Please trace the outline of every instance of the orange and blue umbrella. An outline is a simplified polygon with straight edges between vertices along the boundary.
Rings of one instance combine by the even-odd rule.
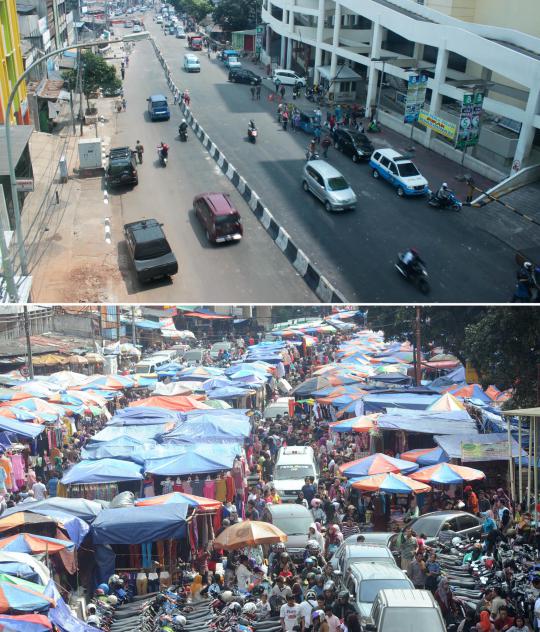
[[[81,390],[102,390],[117,391],[132,387],[135,384],[132,378],[125,376],[116,375],[116,376],[105,375],[103,376],[99,376],[87,382],[78,388]]]
[[[194,508],[205,511],[216,510],[222,508],[222,503],[219,501],[181,492],[173,492],[171,493],[140,499],[135,502],[135,506],[143,506],[167,504],[173,503],[186,504]]]
[[[366,415],[364,416],[354,417],[346,420],[329,424],[329,430],[340,433],[345,432],[355,432],[359,433],[368,432],[374,429],[376,424],[376,415]]]
[[[44,536],[40,536],[27,533],[22,533],[0,539],[0,550],[8,552],[14,552],[31,554],[46,553],[52,554],[66,549],[70,551],[74,549],[74,543],[68,540],[61,540],[56,538],[52,538]]]
[[[367,476],[391,472],[396,473],[406,473],[413,472],[418,469],[418,465],[404,460],[394,458],[382,453],[376,453],[365,457],[342,464],[339,469],[342,474],[348,477],[363,476]]]
[[[52,623],[47,616],[38,614],[27,614],[23,615],[0,615],[0,632],[45,632],[52,629]]]
[[[433,466],[423,468],[412,474],[411,478],[418,481],[435,484],[460,484],[467,481],[481,480],[485,478],[485,474],[481,471],[473,468],[455,465],[450,463],[441,463]]]
[[[429,466],[438,464],[443,462],[447,462],[449,458],[445,451],[439,447],[432,448],[411,450],[403,453],[400,456],[401,459],[416,463],[420,466]]]
[[[416,481],[406,476],[396,473],[390,472],[367,477],[352,483],[352,487],[360,490],[373,492],[380,491],[392,494],[395,493],[404,494],[415,493],[423,493],[431,491],[431,487],[427,484]]]
[[[38,612],[45,611],[56,604],[53,599],[44,595],[25,586],[19,585],[9,582],[4,582],[0,581],[0,614],[22,612]]]

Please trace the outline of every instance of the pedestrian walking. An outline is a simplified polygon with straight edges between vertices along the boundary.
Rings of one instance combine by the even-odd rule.
[[[289,118],[289,114],[287,109],[285,109],[282,114],[282,126],[284,131],[287,131],[288,124]]]
[[[284,85],[281,85],[280,89],[279,91],[282,98],[283,99],[285,95],[286,91],[286,89]]]
[[[328,150],[332,143],[332,140],[330,134],[328,134],[322,139],[321,144],[321,146],[323,150],[323,157],[326,158],[328,157]]]
[[[121,71],[121,77],[123,81],[125,77],[125,70],[122,66]]]
[[[190,97],[189,91],[186,89],[183,94],[183,100],[187,107],[189,107],[191,98]]]
[[[277,113],[277,119],[278,123],[281,123],[282,121],[282,113],[284,109],[284,104],[280,103],[278,104]]]
[[[127,103],[126,99],[125,98],[124,96],[122,99],[122,107],[123,111],[126,111]]]
[[[277,81],[275,83],[275,92],[277,95],[280,87],[280,83],[281,82]]]
[[[251,92],[252,100],[255,100],[255,93],[256,91],[254,86],[251,86],[250,90]]]
[[[140,141],[141,140],[137,140],[135,148],[136,153],[138,158],[139,164],[142,164],[143,160],[144,147],[143,146]]]
[[[298,109],[295,109],[294,113],[293,114],[293,121],[292,119],[293,124],[293,128],[295,132],[301,131],[300,130],[300,124],[301,118],[300,113]]]
[[[259,100],[260,100],[261,96],[261,85],[257,85],[256,88],[256,99]]]
[[[314,137],[317,144],[321,143],[320,142],[321,136],[321,127],[315,127],[314,132]]]

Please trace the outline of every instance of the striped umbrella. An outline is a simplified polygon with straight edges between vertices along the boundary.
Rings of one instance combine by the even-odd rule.
[[[459,484],[468,481],[481,480],[485,478],[485,474],[481,471],[473,468],[455,465],[450,463],[439,463],[439,464],[423,468],[412,474],[411,477],[415,480],[427,483],[446,484]]]
[[[27,614],[23,615],[0,615],[0,632],[45,632],[52,629],[52,624],[47,616],[38,614]]]
[[[420,466],[428,466],[435,465],[442,462],[447,462],[449,458],[442,448],[438,447],[432,448],[411,450],[400,455],[400,459],[416,463]]]
[[[52,554],[67,549],[72,551],[75,545],[69,540],[61,540],[56,538],[52,538],[44,536],[40,536],[27,533],[22,533],[4,538],[0,540],[0,550],[11,552],[15,552],[32,554],[45,553]]]
[[[135,502],[135,506],[143,506],[167,504],[173,503],[186,504],[192,507],[205,511],[210,511],[220,509],[223,504],[219,501],[181,492],[173,492],[171,493],[140,499]]]
[[[360,476],[366,476],[390,472],[399,473],[397,472],[407,473],[412,472],[418,469],[418,465],[410,462],[394,458],[382,453],[376,453],[344,464],[339,467],[339,471],[347,477]]]
[[[38,592],[24,586],[17,585],[10,582],[0,582],[0,614],[8,613],[45,611],[55,604],[54,600]]]
[[[340,433],[343,432],[353,432],[362,433],[371,431],[375,428],[376,424],[377,415],[364,415],[366,416],[355,417],[342,421],[330,423],[329,426],[330,430]]]
[[[431,491],[431,487],[429,485],[416,481],[411,478],[395,473],[385,473],[367,477],[352,483],[351,487],[361,490],[374,492],[381,491],[388,493],[423,493]]]

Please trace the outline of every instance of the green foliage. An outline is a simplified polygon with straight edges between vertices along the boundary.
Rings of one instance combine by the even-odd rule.
[[[121,88],[122,84],[121,80],[116,74],[116,68],[108,63],[100,56],[88,51],[81,53],[82,81],[82,90],[87,100],[91,94],[101,89],[108,89],[113,90]],[[77,70],[71,70],[62,75],[72,90],[76,88]]]
[[[244,30],[248,28],[253,28],[255,24],[255,11],[257,11],[258,16],[257,20],[260,24],[260,9],[261,5],[258,0],[220,0],[213,13],[213,17],[214,21],[222,26],[224,30],[230,32]]]
[[[214,8],[214,3],[210,0],[173,0],[172,4],[177,12],[184,13],[184,12],[191,16],[198,22],[204,19],[207,15],[211,13]]]

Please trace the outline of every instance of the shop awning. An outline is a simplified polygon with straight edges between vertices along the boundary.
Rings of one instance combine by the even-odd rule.
[[[317,67],[317,69],[323,78],[329,81],[339,82],[346,81],[357,81],[362,79],[361,75],[348,66],[346,65],[341,65],[337,66],[335,76],[332,76],[330,70],[331,66],[321,66]]]
[[[173,504],[137,507],[106,509],[97,517],[92,526],[92,536],[95,544],[138,544],[169,539],[180,539],[186,536],[186,517],[189,506],[187,502],[184,504]]]
[[[19,436],[29,438],[36,438],[46,428],[42,425],[17,421],[17,420],[4,417],[0,417],[0,429],[9,432],[11,432]]]
[[[491,455],[487,454],[480,460],[487,461],[508,461],[508,446],[507,448],[508,437],[507,433],[492,433],[488,434],[478,434],[476,435],[466,434],[446,436],[436,435],[434,437],[435,442],[448,454],[449,458],[462,459],[462,444],[474,444],[487,446],[495,444],[505,444],[499,455]],[[526,453],[512,437],[511,440],[512,457],[527,456]]]
[[[98,461],[81,461],[70,468],[64,475],[61,482],[65,485],[70,484],[77,484],[106,483],[122,481],[138,480],[142,480],[143,477],[140,465],[127,461],[109,458],[105,458]]]
[[[477,435],[478,433],[475,422],[466,411],[453,411],[438,413],[427,411],[404,411],[397,409],[389,409],[388,413],[380,416],[377,423],[379,429],[384,430],[401,430],[414,433],[449,435],[464,434]]]

